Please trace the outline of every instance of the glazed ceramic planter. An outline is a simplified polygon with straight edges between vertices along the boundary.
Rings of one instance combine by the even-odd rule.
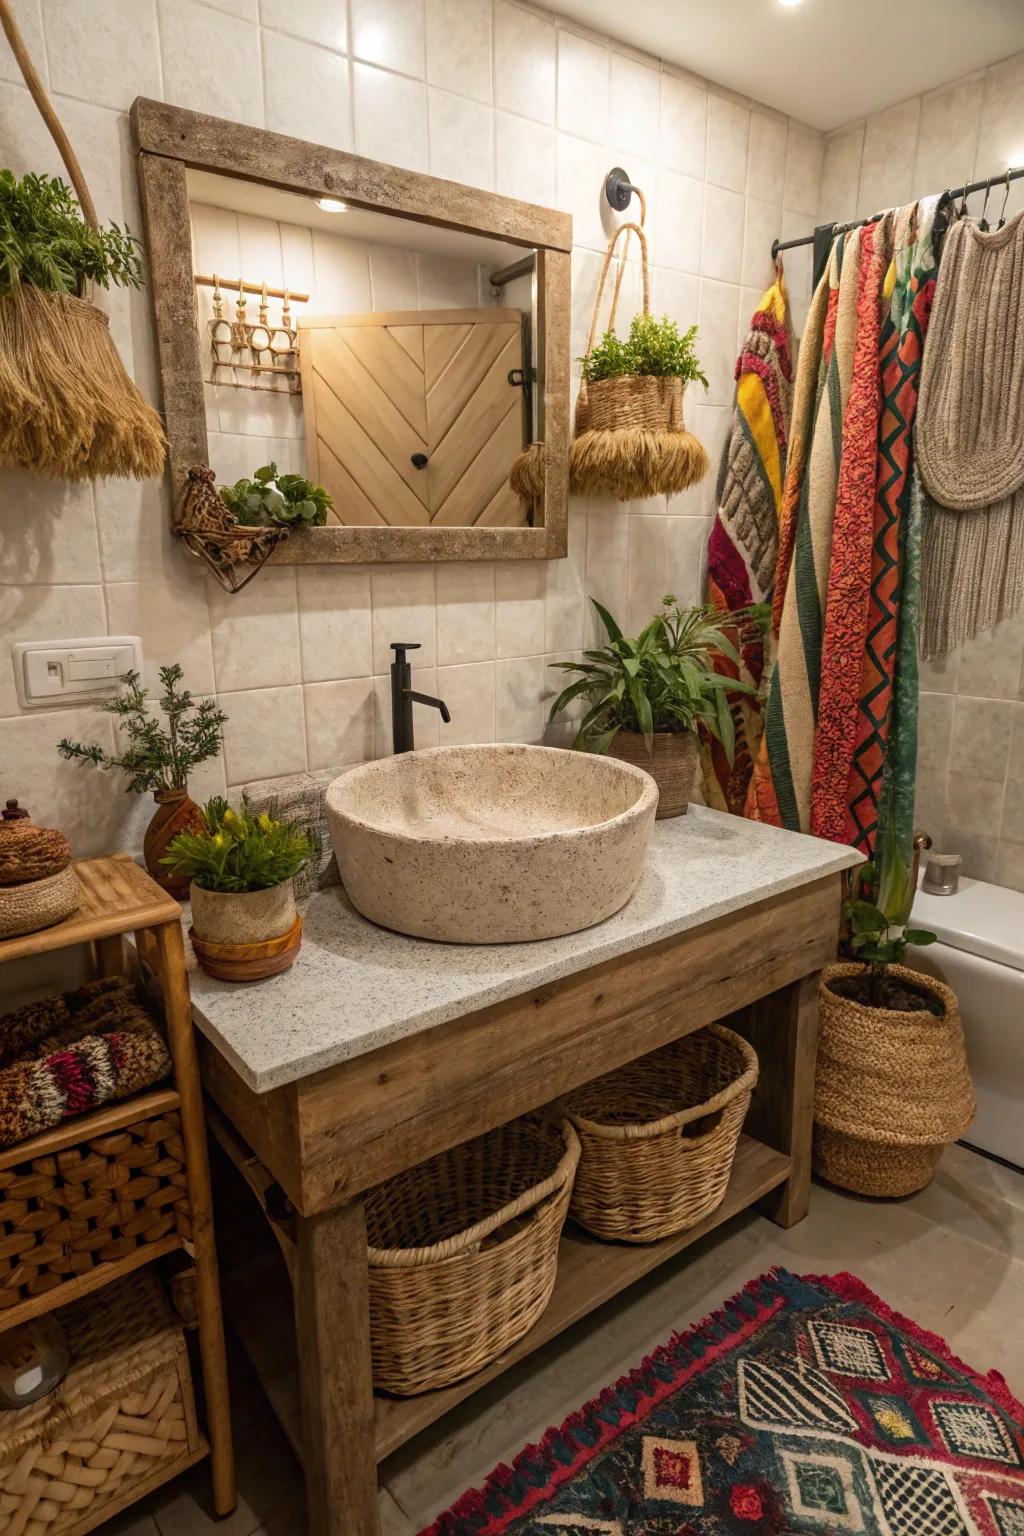
[[[156,790],[153,795],[157,809],[144,834],[143,853],[147,872],[166,890],[178,900],[184,900],[189,890],[189,877],[172,875],[160,862],[167,852],[170,843],[179,833],[205,831],[206,823],[200,808],[182,789]]]
[[[688,803],[692,797],[699,766],[698,741],[692,732],[655,732],[653,753],[649,751],[644,736],[636,732],[619,729],[614,738],[608,755],[646,770],[656,782],[660,796],[655,819],[663,819],[686,814]]]

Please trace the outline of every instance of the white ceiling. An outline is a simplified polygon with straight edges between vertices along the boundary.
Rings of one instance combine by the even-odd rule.
[[[619,0],[547,0],[556,12],[789,114],[820,129],[829,130],[1024,50],[1024,0],[805,0],[790,9],[774,0]]]

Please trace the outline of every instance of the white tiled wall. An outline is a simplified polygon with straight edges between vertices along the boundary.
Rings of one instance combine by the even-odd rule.
[[[688,417],[716,460],[727,428],[737,339],[771,273],[770,242],[779,230],[809,230],[818,210],[822,136],[773,112],[511,0],[15,0],[29,42],[82,159],[103,217],[141,224],[125,112],[140,93],[568,209],[575,219],[573,353],[582,353],[605,232],[600,192],[608,168],[623,163],[648,195],[655,309],[701,327],[699,349],[712,385],[706,400],[690,391]],[[163,487],[120,483],[68,487],[22,474],[0,479],[0,786],[67,828],[78,853],[138,844],[150,807],[122,794],[116,779],[58,761],[53,745],[64,732],[110,742],[111,721],[93,708],[19,715],[12,685],[8,643],[17,638],[124,631],[141,633],[150,679],[159,663],[181,659],[195,691],[215,690],[230,718],[222,759],[196,777],[198,791],[388,751],[387,647],[394,638],[419,640],[417,684],[449,701],[453,724],[443,729],[434,711],[417,711],[418,741],[539,740],[552,687],[551,660],[577,651],[594,633],[586,595],[599,596],[628,626],[641,626],[666,588],[691,601],[700,595],[713,481],[679,498],[629,505],[585,503],[572,506],[569,559],[543,564],[265,570],[238,596],[226,597],[170,539]],[[0,142],[13,168],[60,171],[61,165],[0,41]],[[156,374],[147,295],[115,293],[108,298],[114,336],[143,388],[155,396]],[[240,403],[217,399],[219,469],[232,477],[256,467],[238,428]],[[298,444],[293,402],[260,403],[265,455],[287,456]],[[224,214],[207,237],[236,239],[264,265],[275,258],[259,222]],[[302,231],[279,257],[294,271],[320,255]],[[799,324],[807,300],[807,261],[788,264]],[[230,437],[242,444],[232,463]]]
[[[1024,891],[1024,620],[1005,621],[992,635],[980,637],[940,663],[922,668],[917,824],[947,851],[961,852],[965,873]],[[819,209],[820,221],[844,221],[871,213],[884,206],[1002,172],[1009,165],[1024,165],[1024,58],[1023,54],[834,132],[826,137]],[[1024,179],[1011,183],[1006,211],[1009,216],[1024,206]],[[994,225],[1003,205],[1003,186],[993,186],[987,213]],[[977,217],[982,211],[984,192],[971,197],[970,209]]]

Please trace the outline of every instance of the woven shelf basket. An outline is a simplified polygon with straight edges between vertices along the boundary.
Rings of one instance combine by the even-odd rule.
[[[376,1387],[404,1396],[446,1385],[479,1370],[527,1332],[546,1307],[555,1283],[558,1246],[579,1158],[579,1142],[570,1124],[529,1115],[453,1148],[375,1188],[366,1196],[373,1376]]]
[[[945,1007],[944,1015],[869,1007],[833,992],[832,982],[864,974],[864,965],[849,961],[828,966],[822,974],[819,998],[820,1028],[815,1087],[814,1170],[832,1183],[862,1194],[896,1197],[912,1193],[929,1184],[945,1145],[963,1135],[975,1116],[975,1101],[956,996],[943,982],[901,966],[889,966],[889,976],[932,993]]]
[[[0,1536],[77,1536],[96,1527],[134,1499],[194,1461],[201,1452],[187,1350],[181,1330],[152,1275],[139,1272],[99,1294],[71,1304],[60,1312],[72,1362],[67,1376],[55,1391],[25,1408],[0,1412]]]
[[[28,934],[60,922],[78,908],[82,899],[81,885],[75,869],[70,866],[51,875],[16,885],[0,886],[0,939]]]
[[[714,1210],[724,1198],[741,1129],[758,1075],[758,1058],[749,1043],[724,1026],[713,1024],[582,1086],[561,1102],[580,1137],[581,1157],[571,1204],[572,1217],[599,1238],[632,1242],[652,1241],[689,1228]]]
[[[136,1258],[138,1249],[172,1237],[190,1236],[187,1186],[179,1114],[172,1110],[55,1153],[27,1160],[0,1171],[0,1327],[4,1311],[88,1273],[97,1266]]]

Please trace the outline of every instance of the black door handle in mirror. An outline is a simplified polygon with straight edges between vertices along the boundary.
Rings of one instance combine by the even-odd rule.
[[[421,452],[416,452],[411,455],[411,462],[418,470],[426,467],[428,460],[427,455]]]

